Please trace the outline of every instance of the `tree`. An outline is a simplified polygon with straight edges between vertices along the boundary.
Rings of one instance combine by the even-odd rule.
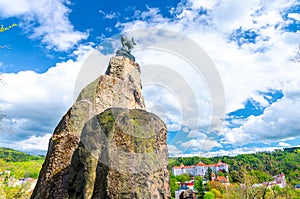
[[[207,192],[207,194],[206,192],[203,199],[214,199],[215,195],[211,192]]]
[[[190,177],[188,173],[184,173],[184,174],[176,176],[176,178],[177,182],[181,182],[182,183],[190,180]]]
[[[210,192],[213,193],[215,198],[222,198],[222,195],[220,191],[216,189],[211,189]]]
[[[267,182],[272,180],[272,176],[271,176],[265,172],[257,170],[253,170],[250,172],[250,176],[251,175],[257,178],[258,183]]]
[[[208,169],[206,173],[205,174],[205,178],[210,181],[211,181],[212,170],[209,166]]]
[[[175,177],[175,176],[171,176],[170,179],[170,186],[171,196],[174,197],[175,197],[175,191],[179,189],[179,184],[178,186],[177,181]]]
[[[194,179],[194,188],[199,194],[199,198],[203,198],[204,194],[204,191],[203,180],[201,176],[196,176]]]
[[[218,181],[211,181],[207,183],[207,186],[208,190],[216,189],[220,191],[222,193],[224,193],[226,189],[225,185],[222,183]]]

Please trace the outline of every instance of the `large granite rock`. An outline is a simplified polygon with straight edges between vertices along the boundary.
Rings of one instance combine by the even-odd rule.
[[[81,92],[77,100],[74,104],[63,117],[54,131],[53,135],[49,142],[48,150],[45,161],[40,172],[39,179],[31,197],[35,199],[52,198],[68,198],[68,182],[70,165],[73,154],[79,143],[82,130],[86,122],[90,120],[93,116],[97,115],[107,109],[113,107],[121,107],[131,109],[145,109],[144,98],[143,100],[141,89],[140,70],[139,65],[126,58],[118,56],[111,59],[105,75],[101,76],[85,88]]]
[[[121,108],[113,108],[105,111],[94,117],[88,121],[83,129],[79,145],[73,156],[68,179],[69,189],[68,189],[70,198],[84,198],[88,199],[92,198],[131,199],[135,198],[154,199],[166,199],[170,197],[169,186],[169,175],[167,167],[168,161],[168,155],[166,142],[167,138],[167,130],[164,122],[154,115],[143,110],[137,109],[130,110]]]

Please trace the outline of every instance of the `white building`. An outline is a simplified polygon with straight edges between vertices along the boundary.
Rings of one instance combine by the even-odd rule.
[[[205,164],[201,162],[200,162],[196,165],[188,166],[184,166],[181,162],[181,165],[179,166],[175,166],[172,168],[172,172],[174,176],[181,175],[185,173],[187,173],[192,176],[204,176],[208,170],[209,167],[214,173],[218,174],[219,171],[224,171],[229,172],[229,165],[225,163],[223,163],[219,160],[217,164]]]

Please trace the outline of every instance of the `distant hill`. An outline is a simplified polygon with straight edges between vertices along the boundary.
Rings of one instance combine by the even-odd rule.
[[[23,152],[7,148],[4,148],[0,147],[0,159],[1,159],[7,162],[23,162],[37,160],[44,160],[45,157],[43,156],[36,156],[27,154]]]
[[[300,183],[300,147],[296,147],[292,148],[286,148],[282,150],[276,150],[272,152],[261,152],[253,154],[243,154],[232,157],[228,156],[213,157],[209,158],[205,158],[197,156],[191,157],[169,158],[169,169],[176,165],[180,165],[181,162],[185,165],[194,165],[201,161],[206,164],[217,163],[219,159],[224,162],[230,165],[230,170],[229,174],[234,182],[237,180],[237,176],[242,167],[245,167],[249,170],[254,170],[263,172],[271,176],[273,176],[280,173],[284,173],[289,183],[293,185]]]
[[[10,171],[12,176],[16,178],[17,179],[26,177],[37,178],[45,158],[44,156],[35,156],[27,154],[26,153],[11,149],[7,148],[1,148],[0,146],[0,173],[6,170]]]

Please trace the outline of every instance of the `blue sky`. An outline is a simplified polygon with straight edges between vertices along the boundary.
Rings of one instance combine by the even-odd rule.
[[[138,46],[133,52],[142,68],[144,88],[143,92],[148,110],[157,114],[166,121],[169,130],[168,139],[169,154],[173,156],[199,155],[204,156],[231,155],[272,150],[276,148],[299,146],[300,140],[300,65],[289,60],[293,56],[300,41],[300,2],[296,0],[277,0],[271,1],[249,0],[245,1],[235,0],[166,0],[162,1],[150,0],[99,1],[45,0],[34,1],[24,0],[10,1],[0,0],[0,24],[7,26],[14,23],[19,25],[8,31],[0,34],[0,45],[9,47],[0,50],[0,70],[5,82],[1,85],[0,106],[3,113],[7,115],[4,121],[5,127],[1,131],[0,146],[13,148],[32,153],[43,153],[47,150],[48,140],[60,119],[72,104],[76,94],[77,84],[83,68],[95,53],[107,61],[118,47],[105,45],[110,41],[114,42],[117,34],[142,30],[147,33],[150,28],[172,31],[189,39],[199,46],[199,49],[187,48],[187,54],[197,51],[204,60],[209,58],[215,69],[215,78],[222,82],[222,95],[219,99],[214,96],[213,86],[204,70],[198,75],[193,72],[191,60],[183,59],[185,55],[176,55],[175,51],[144,50]],[[224,115],[218,115],[217,120],[223,122],[221,127],[214,128],[213,109],[224,110]],[[108,62],[95,62],[95,67],[99,69],[95,75],[100,75]],[[159,70],[146,68],[150,64],[162,65]],[[156,74],[156,79],[147,80],[149,72]],[[171,39],[164,35],[160,36],[165,40]],[[163,75],[159,74],[164,69],[168,72]],[[139,39],[140,46],[145,42]]]

